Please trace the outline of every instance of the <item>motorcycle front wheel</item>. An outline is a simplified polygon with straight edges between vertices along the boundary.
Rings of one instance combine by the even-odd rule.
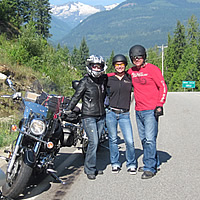
[[[24,191],[32,173],[33,169],[29,166],[25,164],[22,158],[23,157],[18,157],[15,162],[11,173],[9,175],[7,172],[6,177],[6,182],[3,186],[2,188],[2,192],[3,196],[13,199],[15,199]]]
[[[82,141],[82,152],[84,156],[86,155],[88,144],[88,139],[87,138],[83,138]]]

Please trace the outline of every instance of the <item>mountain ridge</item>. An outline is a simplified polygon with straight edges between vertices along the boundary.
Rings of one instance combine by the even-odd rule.
[[[85,38],[91,53],[99,54],[108,57],[111,53],[113,49],[115,53],[122,53],[127,54],[128,49],[134,44],[139,43],[148,48],[167,43],[168,33],[172,33],[176,26],[178,19],[181,23],[186,24],[189,18],[194,14],[198,19],[200,16],[200,2],[192,3],[185,0],[180,1],[178,0],[128,0],[123,2],[110,11],[102,11],[89,16],[84,20],[60,41],[61,45],[66,45],[70,49],[74,46],[79,46],[83,37]]]
[[[51,5],[51,11],[53,16],[65,22],[70,26],[74,27],[84,20],[84,19],[93,14],[99,12],[106,10],[110,10],[120,4],[118,3],[107,6],[97,5],[99,6],[93,6],[89,5],[79,2],[68,2],[68,3],[61,5],[57,6],[55,5]]]

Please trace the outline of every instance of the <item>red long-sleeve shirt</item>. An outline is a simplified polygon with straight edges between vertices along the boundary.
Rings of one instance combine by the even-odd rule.
[[[135,67],[130,68],[128,71],[132,78],[132,83],[134,87],[135,107],[136,111],[148,110],[152,110],[156,108],[156,106],[163,106],[166,100],[167,92],[167,87],[163,77],[160,69],[156,66],[152,64],[148,63],[147,64],[139,69],[139,70]]]

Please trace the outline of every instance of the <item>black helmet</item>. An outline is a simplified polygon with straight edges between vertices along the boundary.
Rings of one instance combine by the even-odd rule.
[[[122,62],[126,65],[125,66],[127,65],[127,60],[125,56],[121,54],[118,54],[113,57],[112,65],[115,66],[113,65],[117,62]]]
[[[134,45],[136,46],[132,46],[129,51],[129,56],[132,62],[133,62],[133,57],[138,56],[142,56],[145,61],[146,57],[146,51],[144,47],[140,45]]]

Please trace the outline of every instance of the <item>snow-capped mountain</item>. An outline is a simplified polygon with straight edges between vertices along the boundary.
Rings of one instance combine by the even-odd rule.
[[[107,10],[110,10],[116,7],[116,6],[120,4],[118,3],[107,6],[93,6],[84,4],[80,2],[69,2],[69,3],[62,5],[57,6],[55,5],[51,5],[51,9],[52,15],[56,17],[65,22],[73,28],[74,27],[77,25],[90,15],[95,14],[95,13]]]

